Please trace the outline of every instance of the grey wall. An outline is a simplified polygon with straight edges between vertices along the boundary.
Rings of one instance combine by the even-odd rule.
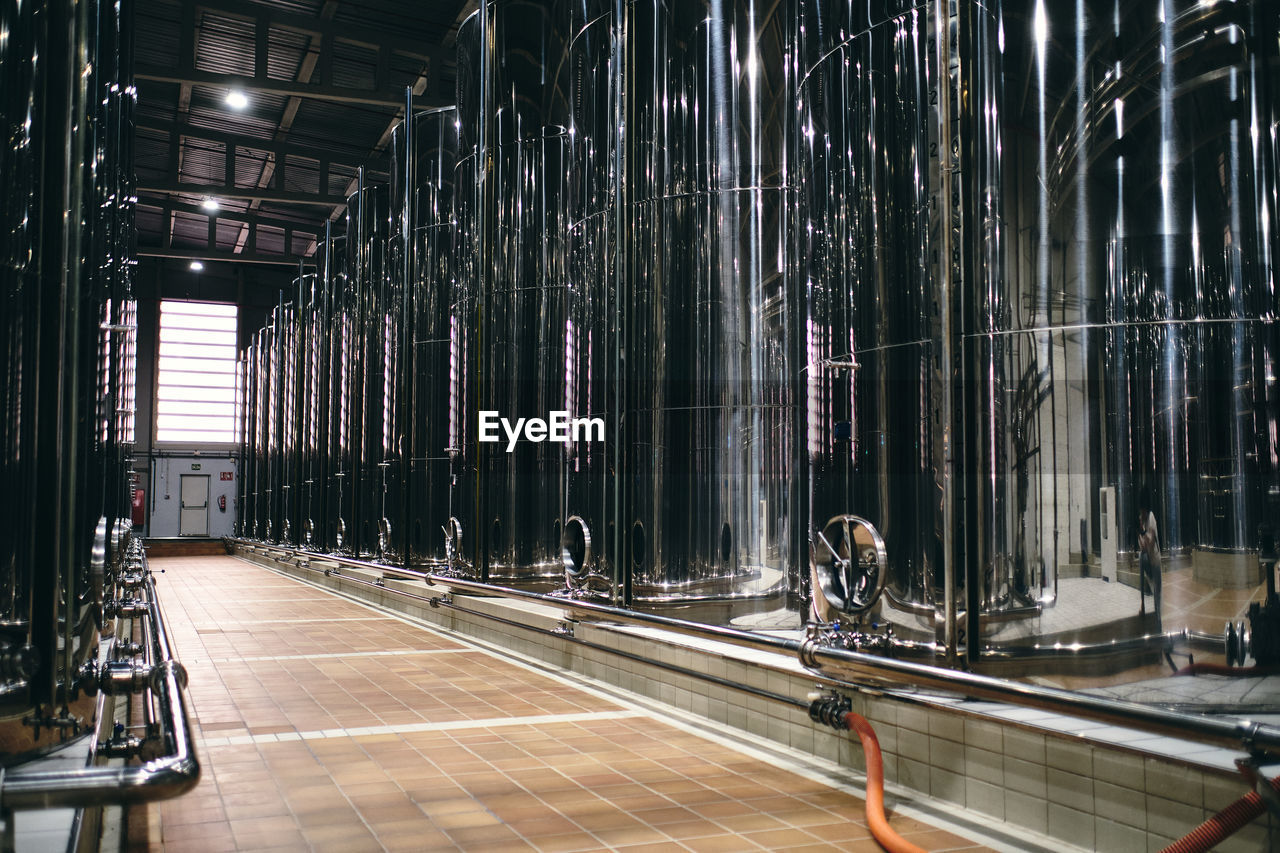
[[[148,536],[154,538],[180,536],[179,520],[181,475],[208,475],[209,482],[208,536],[216,538],[232,535],[236,510],[235,496],[238,471],[236,460],[223,453],[220,457],[216,455],[151,456],[154,491],[150,500]],[[226,498],[226,511],[218,509],[219,496]],[[230,473],[231,479],[223,480],[221,475]]]

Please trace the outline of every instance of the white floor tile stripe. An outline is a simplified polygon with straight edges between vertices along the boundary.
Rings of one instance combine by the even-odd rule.
[[[362,727],[222,737],[198,738],[197,745],[203,747],[273,743],[280,742],[389,734],[402,734],[514,726],[534,726],[561,723],[587,722],[650,716],[647,712],[638,710],[589,712],[449,721],[444,722]]]
[[[283,619],[246,620],[227,619],[224,623],[212,624],[198,624],[192,625],[198,632],[237,631],[242,626],[294,625],[312,623],[366,622],[371,621],[391,621],[387,616],[378,617],[371,617],[339,617],[317,618]]]
[[[264,656],[230,657],[203,659],[193,658],[190,663],[226,664],[299,660],[312,660],[390,656],[405,656],[456,653],[478,653],[479,650],[467,648],[446,648],[442,649],[412,649],[369,651],[360,651]]]

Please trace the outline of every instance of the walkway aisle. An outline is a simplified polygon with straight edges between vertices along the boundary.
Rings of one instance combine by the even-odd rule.
[[[384,850],[585,851],[620,848],[637,851],[879,850],[863,825],[861,800],[654,718],[426,628],[420,628],[231,557],[152,559],[178,655],[188,670],[204,774],[198,789],[181,799],[150,807],[133,825],[131,847],[140,851]],[[934,850],[973,847],[971,842],[900,816],[893,822],[916,843]]]

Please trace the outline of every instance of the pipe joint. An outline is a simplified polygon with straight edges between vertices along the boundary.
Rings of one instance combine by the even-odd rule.
[[[140,756],[146,743],[143,739],[131,734],[118,733],[109,740],[100,743],[97,748],[98,755],[107,758],[113,758],[129,760]]]
[[[104,605],[104,612],[107,618],[138,618],[147,616],[150,612],[150,604],[146,599],[132,598],[116,600],[109,600]]]
[[[147,574],[141,571],[122,574],[118,579],[117,583],[123,588],[132,590],[140,588],[145,585],[147,578]]]
[[[154,667],[132,661],[108,661],[97,670],[96,683],[97,687],[104,695],[122,695],[143,693],[151,684],[153,677],[158,667]]]
[[[834,691],[815,691],[807,697],[810,701],[808,712],[810,719],[817,723],[829,726],[834,729],[843,731],[848,729],[847,719],[852,710],[852,702],[850,698]]]

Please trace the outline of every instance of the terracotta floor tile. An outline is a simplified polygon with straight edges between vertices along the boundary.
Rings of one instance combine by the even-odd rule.
[[[763,849],[738,835],[721,834],[713,836],[680,840],[684,846],[695,853],[738,853],[738,851],[755,851]]]
[[[625,851],[628,853],[686,853],[687,848],[677,842],[671,841],[661,841],[659,842],[621,845],[617,849]]]
[[[590,834],[583,832],[576,832],[559,835],[545,836],[530,840],[534,847],[544,853],[578,853],[578,851],[597,851],[601,849],[600,841]]]
[[[510,825],[525,838],[535,840],[543,837],[568,834],[577,831],[581,828],[565,817],[546,811],[543,816],[530,817]]]
[[[486,811],[480,810],[447,813],[438,815],[424,809],[434,825],[443,830],[467,829],[501,825],[497,817]]]
[[[611,847],[616,847],[663,842],[671,840],[664,833],[652,827],[642,825],[623,829],[592,830],[593,834],[603,842]]]
[[[974,847],[973,843],[954,834],[943,830],[930,830],[912,833],[902,836],[913,843],[927,850],[949,850]]]
[[[804,826],[805,831],[819,839],[831,843],[839,843],[872,837],[870,830],[861,824],[849,821],[823,823]],[[890,824],[893,828],[901,833],[904,829],[899,825],[901,820],[890,818]]]
[[[641,810],[630,810],[635,818],[649,825],[660,826],[667,824],[684,822],[700,818],[695,812],[680,806],[673,805],[668,802],[666,807]]]
[[[496,824],[495,825],[445,829],[446,833],[456,844],[464,849],[484,849],[497,850],[513,849],[514,845],[528,846],[527,842],[520,839],[512,829],[504,825]]]
[[[768,830],[798,833],[802,831],[785,825],[781,820],[770,815],[761,813],[750,813],[719,818],[716,822],[733,832],[743,834]]]
[[[862,823],[861,800],[647,716],[527,725],[516,721],[522,716],[620,710],[618,704],[428,630],[398,621],[239,560],[212,557],[153,561],[153,568],[167,568],[164,594],[179,655],[189,667],[199,739],[412,724],[508,718],[509,725],[416,732],[348,735],[203,747],[204,780],[191,796],[147,810],[136,850],[324,850],[503,851],[527,849],[558,853],[610,849],[636,851],[878,850]],[[971,846],[970,842],[922,823],[895,816],[892,823],[919,844]],[[353,653],[397,650],[403,654],[357,656]],[[432,649],[456,649],[448,654],[422,653]]]
[[[347,845],[347,849],[377,849],[378,841],[368,829],[362,825],[349,823],[341,825],[303,829],[303,835],[307,842],[315,846],[328,845],[336,848],[340,845]]]

